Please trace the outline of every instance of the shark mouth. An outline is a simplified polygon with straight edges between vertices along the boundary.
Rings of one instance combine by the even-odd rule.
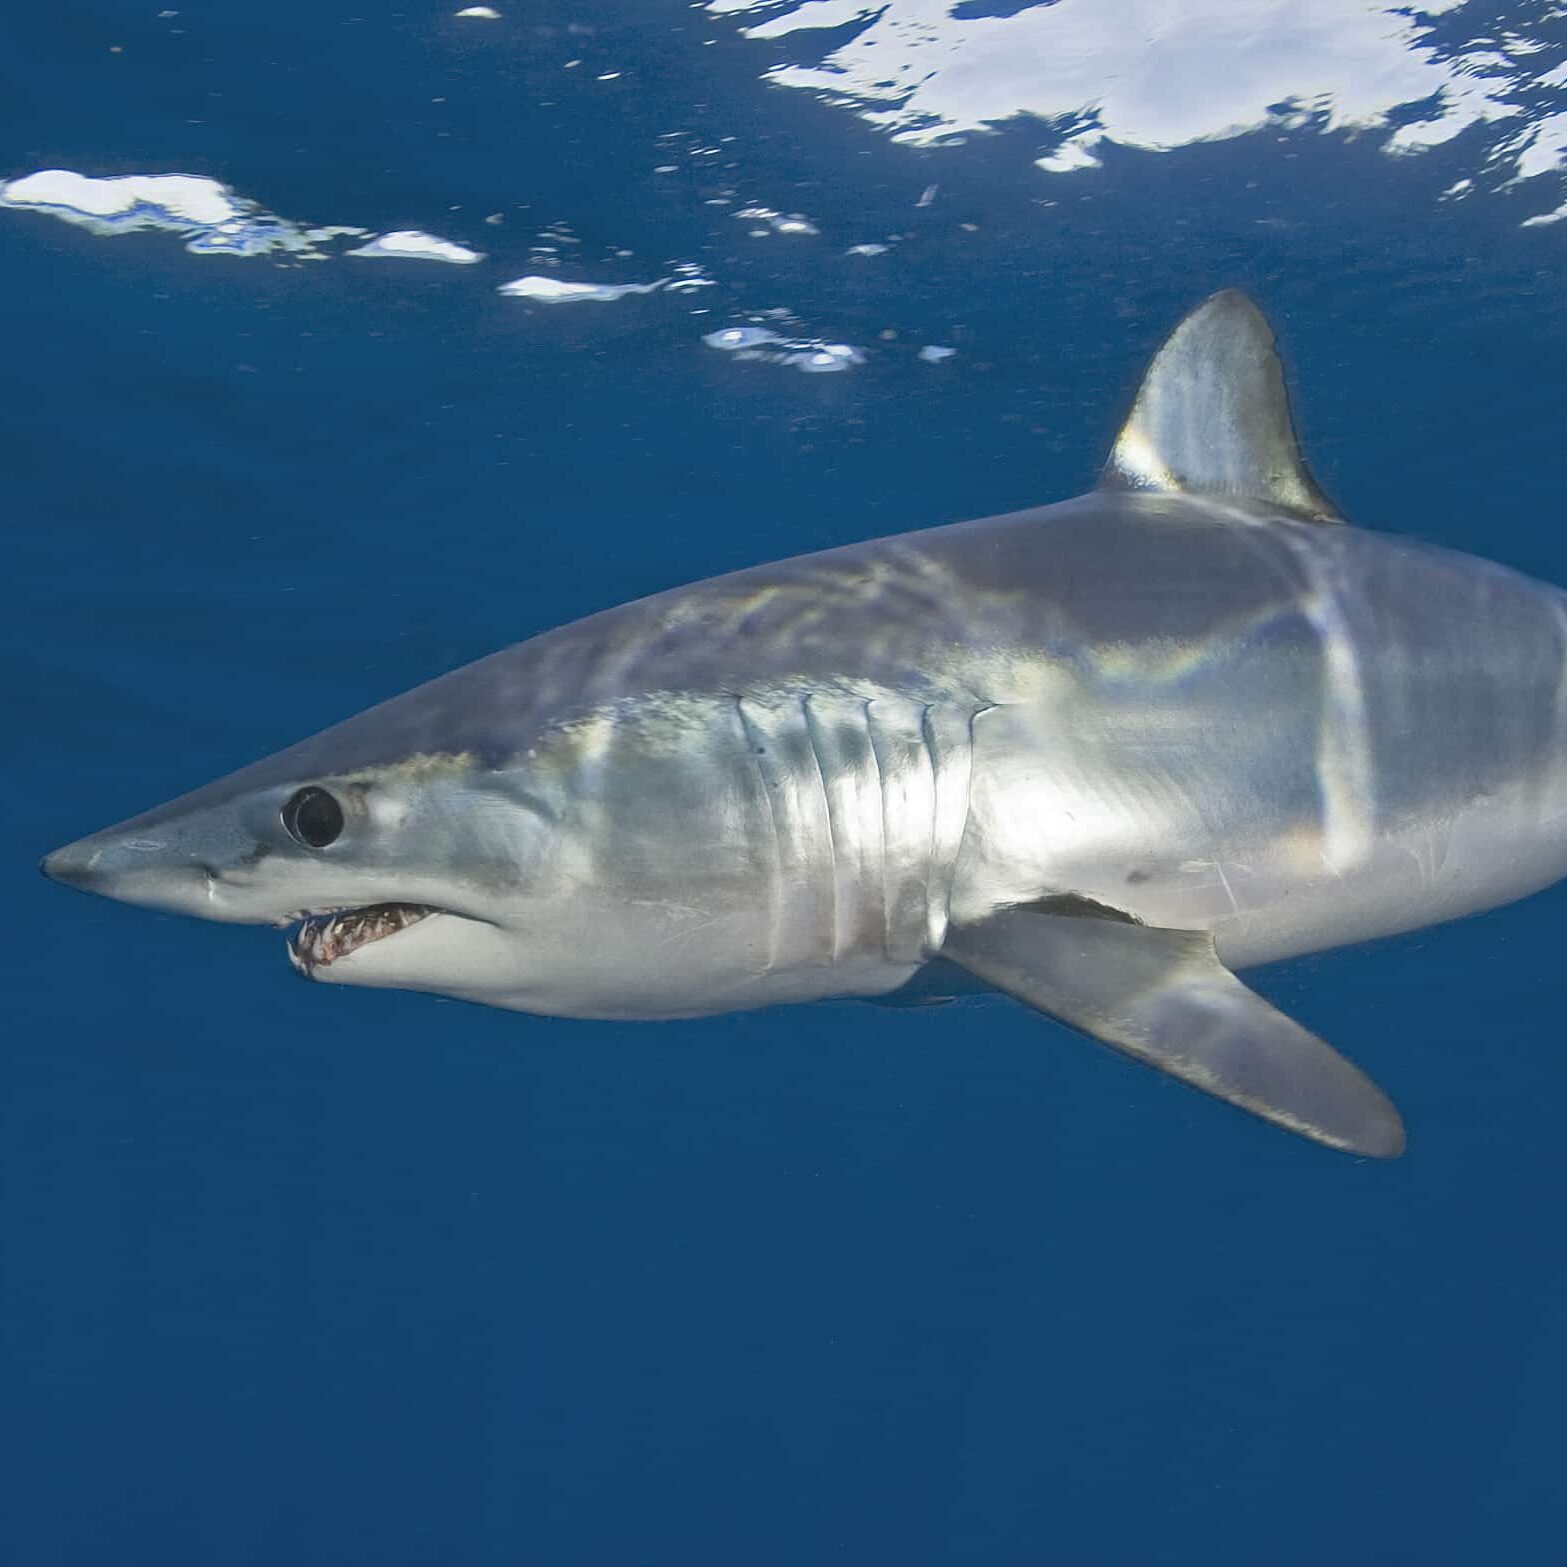
[[[295,968],[307,975],[375,942],[395,934],[441,911],[425,905],[391,902],[306,917],[288,941],[289,957]]]

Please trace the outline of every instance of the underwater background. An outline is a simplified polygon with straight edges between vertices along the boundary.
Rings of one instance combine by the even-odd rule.
[[[898,1012],[849,1003],[657,1025],[551,1022],[407,994],[298,984],[277,931],[192,923],[80,897],[35,876],[38,856],[504,644],[610,604],[761,560],[1063,498],[1089,487],[1148,356],[1186,308],[1221,286],[1252,291],[1279,331],[1308,460],[1354,522],[1473,551],[1566,584],[1567,15],[1558,4],[1347,0],[886,0],[497,0],[496,16],[404,3],[74,0],[0,15],[0,477],[4,1048],[0,1048],[0,1559],[13,1564],[320,1564],[1299,1563],[1554,1561],[1567,1523],[1561,1408],[1567,1396],[1566,888],[1466,922],[1257,971],[1257,988],[1368,1068],[1404,1110],[1411,1150],[1392,1166],[1327,1154],[1114,1056],[998,997]]]

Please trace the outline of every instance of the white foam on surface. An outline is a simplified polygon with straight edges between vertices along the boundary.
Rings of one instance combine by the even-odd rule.
[[[1084,139],[1065,141],[1053,153],[1035,160],[1036,166],[1049,173],[1065,173],[1102,167],[1102,160],[1090,150],[1090,144]]]
[[[385,233],[346,253],[352,256],[376,258],[419,259],[455,264],[474,264],[484,259],[483,254],[465,246],[418,231],[408,230]]]
[[[128,176],[93,178],[68,170],[46,170],[6,182],[0,189],[0,198],[5,205],[55,209],[83,218],[122,219],[140,210],[157,211],[169,219],[207,227],[243,215],[247,204],[238,201],[226,187],[212,179],[188,175]]]
[[[529,275],[501,285],[497,291],[504,295],[530,299],[540,303],[559,304],[590,301],[613,302],[629,295],[654,293],[670,285],[670,279],[663,278],[644,284],[599,284],[571,281],[539,275]],[[683,286],[695,286],[688,281]]]
[[[737,220],[748,221],[764,225],[763,229],[752,231],[758,233],[769,232],[787,236],[816,236],[821,232],[816,225],[803,215],[798,213],[785,214],[765,206],[751,205],[737,210],[733,215]]]
[[[703,335],[702,342],[709,347],[729,354],[736,359],[790,367],[805,373],[837,373],[865,363],[863,351],[851,345],[809,338],[787,337],[763,326],[726,327]]]
[[[758,347],[783,341],[780,335],[766,328],[749,326],[725,328],[705,334],[702,340],[707,346],[723,351],[729,352]]]
[[[1052,175],[1092,169],[1101,141],[1158,151],[1237,136],[1266,126],[1385,131],[1390,154],[1418,152],[1486,123],[1497,133],[1481,154],[1487,172],[1516,180],[1567,167],[1567,67],[1544,65],[1556,54],[1528,35],[1499,29],[1458,48],[1434,35],[1433,20],[1459,8],[1460,0],[1420,0],[1415,6],[1368,0],[1045,0],[998,15],[972,15],[960,0],[710,0],[706,11],[740,20],[747,37],[769,40],[842,28],[849,35],[818,63],[773,66],[765,79],[846,106],[908,144],[936,146],[1029,114],[1055,123],[1061,143],[1038,163]]]
[[[213,178],[180,174],[93,177],[53,168],[0,183],[0,207],[45,213],[98,234],[113,235],[149,230],[165,230],[186,236],[186,249],[193,253],[250,256],[283,251],[314,257],[321,243],[340,236],[361,236],[365,230],[351,227],[308,228],[276,216]]]

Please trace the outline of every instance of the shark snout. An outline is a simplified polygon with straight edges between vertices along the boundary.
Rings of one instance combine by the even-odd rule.
[[[193,912],[204,899],[210,878],[207,868],[164,838],[109,830],[82,838],[46,854],[38,865],[43,875],[59,883],[121,901],[179,912]]]
[[[98,890],[110,874],[103,866],[103,847],[91,838],[86,838],[54,850],[39,861],[39,871],[50,879],[85,890]]]

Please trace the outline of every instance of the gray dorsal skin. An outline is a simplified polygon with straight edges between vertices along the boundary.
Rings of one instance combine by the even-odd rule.
[[[1299,449],[1272,330],[1256,306],[1245,295],[1230,289],[1213,296],[1189,314],[1165,342],[1146,373],[1129,418],[1119,434],[1101,480],[1102,487],[1187,493],[1265,502],[1316,522],[1342,521],[1309,472]]]
[[[1401,1155],[1406,1138],[1398,1111],[1380,1089],[1354,1065],[1247,987],[1219,962],[1211,936],[1204,932],[1158,929],[1109,918],[1051,914],[1020,908],[1002,912],[982,924],[949,932],[943,955],[1018,1000],[1180,1080],[1296,1133],[1342,1151],[1385,1158]]]

